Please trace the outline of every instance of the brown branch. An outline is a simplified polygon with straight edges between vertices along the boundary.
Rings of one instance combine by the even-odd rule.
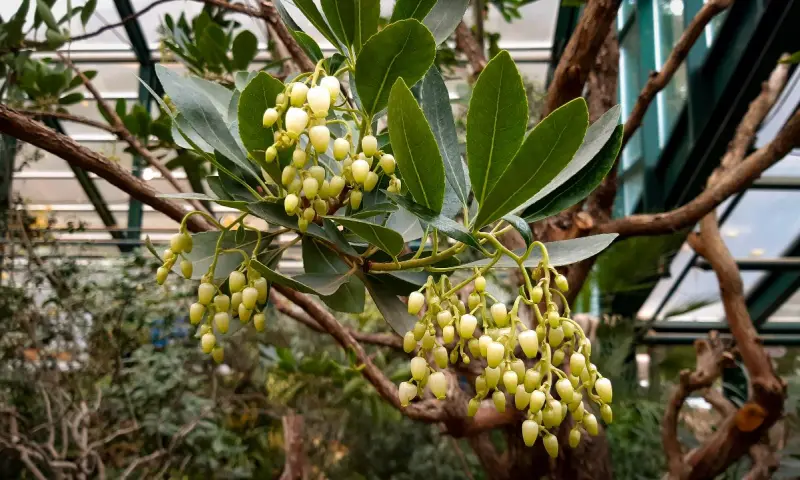
[[[567,102],[580,96],[587,79],[597,56],[610,28],[614,23],[620,0],[588,0],[577,26],[564,51],[554,73],[553,79],[548,89],[543,115],[546,115]]]
[[[133,135],[125,126],[124,123],[115,110],[110,107],[88,77],[80,70],[64,55],[59,53],[58,55],[62,62],[75,72],[81,79],[85,88],[93,95],[99,107],[110,121],[112,127],[115,131],[117,137],[129,144],[133,150],[151,166],[157,170],[179,193],[184,192],[183,188],[177,180],[167,168],[148,150],[142,145],[138,138]],[[196,209],[202,211],[207,211],[206,207],[197,200],[186,200]]]
[[[186,212],[180,204],[170,200],[157,197],[157,192],[146,183],[132,175],[116,163],[110,161],[102,155],[77,143],[70,137],[56,132],[36,121],[19,113],[5,105],[0,104],[0,132],[10,135],[20,140],[47,151],[82,169],[96,174],[129,194],[134,198],[147,204],[178,222],[182,220]],[[196,214],[188,220],[187,225],[192,231],[202,231],[209,230],[210,226]]]
[[[284,439],[285,461],[284,469],[279,480],[301,480],[305,478],[306,462],[303,440],[303,417],[292,412],[283,417],[282,420]]]
[[[163,450],[159,450],[143,457],[140,457],[133,461],[125,470],[120,478],[123,480],[127,478],[140,466],[147,463],[154,461],[158,459],[167,453]],[[143,478],[147,478],[144,475]]]
[[[650,104],[657,94],[666,87],[689,53],[696,41],[704,32],[705,28],[715,16],[724,11],[732,5],[734,0],[709,0],[695,16],[686,28],[672,50],[660,72],[651,72],[648,81],[640,93],[636,103],[628,119],[625,124],[622,150],[639,127]]]
[[[260,15],[266,22],[271,31],[274,31],[281,42],[288,51],[293,61],[302,72],[311,72],[315,70],[316,66],[300,46],[281,20],[276,8],[271,2],[262,1],[259,3],[260,9]]]
[[[73,115],[68,113],[48,111],[19,109],[18,112],[24,115],[36,118],[37,117],[48,117],[86,125],[109,132],[116,135],[118,132],[115,128],[107,124],[84,117]]]
[[[456,48],[465,54],[471,66],[473,73],[473,77],[477,77],[483,70],[486,66],[487,62],[482,46],[476,39],[468,26],[462,20],[455,30],[455,36]]]
[[[270,299],[272,303],[278,311],[294,319],[315,331],[321,333],[326,333],[322,326],[304,310],[300,307],[286,299],[283,295],[274,290],[270,291]],[[369,333],[347,328],[348,333],[357,341],[364,344],[369,344],[388,347],[396,349],[402,349],[402,338],[395,334],[391,333]]]

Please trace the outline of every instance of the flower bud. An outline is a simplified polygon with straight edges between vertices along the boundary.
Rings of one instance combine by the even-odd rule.
[[[408,298],[408,313],[412,315],[417,315],[422,308],[424,304],[425,298],[423,294],[419,292],[412,292]]]
[[[330,140],[330,132],[327,126],[314,126],[309,131],[309,136],[311,143],[318,154],[322,154],[326,152],[328,148]]]
[[[302,233],[306,233],[309,225],[309,221],[305,218],[301,216],[298,220],[298,230]]]
[[[364,182],[364,191],[370,192],[377,186],[379,179],[378,175],[375,172],[369,171]]]
[[[207,354],[211,352],[214,347],[216,343],[216,339],[213,333],[205,333],[201,338],[201,347],[203,352]]]
[[[494,304],[493,304],[490,310],[492,317],[494,321],[498,327],[504,327],[508,325],[508,313],[505,304],[499,302]]]
[[[253,287],[248,287],[243,290],[242,294],[242,303],[247,309],[251,309],[255,308],[259,293],[257,289]]]
[[[510,363],[510,367],[513,372],[517,373],[518,381],[522,381],[526,373],[526,368],[524,362],[520,359],[515,359]]]
[[[303,83],[298,82],[291,84],[291,90],[290,95],[291,103],[293,107],[302,107],[306,101],[309,90],[309,87]]]
[[[298,197],[301,192],[302,188],[302,182],[299,177],[295,177],[287,188],[288,192],[291,193],[298,195]]]
[[[258,314],[254,315],[253,320],[254,328],[259,332],[263,331],[265,328],[266,319],[264,313],[256,313]]]
[[[252,283],[258,292],[257,302],[262,305],[266,303],[268,298],[269,289],[267,280],[261,276]]]
[[[432,349],[435,343],[435,338],[433,334],[432,335],[430,331],[426,331],[422,338],[421,343],[423,349],[428,350]]]
[[[321,86],[317,86],[312,88],[308,91],[307,98],[309,106],[316,117],[322,118],[326,117],[331,105],[331,95],[327,88]]]
[[[503,375],[502,379],[507,392],[511,393],[515,393],[518,383],[518,377],[516,373],[511,370],[507,370]]]
[[[275,102],[277,107],[279,107],[284,106],[284,105],[287,100],[287,96],[283,93],[279,93],[281,94],[276,95]]]
[[[224,334],[228,332],[230,318],[227,311],[220,311],[214,315],[214,322],[217,329],[220,333]]]
[[[394,193],[400,193],[401,191],[401,181],[398,179],[393,177],[390,181],[389,185],[387,188],[387,192]]]
[[[340,176],[336,175],[331,178],[330,183],[330,190],[331,196],[335,197],[341,194],[345,186],[345,180]]]
[[[350,204],[353,210],[357,210],[360,208],[363,196],[362,192],[360,191],[352,191],[350,195]]]
[[[473,398],[469,400],[467,414],[470,417],[474,417],[476,414],[480,406],[480,402],[477,398]]]
[[[425,324],[420,321],[415,324],[415,325],[413,329],[413,333],[416,341],[420,341],[423,337],[427,332],[427,328]]]
[[[543,290],[540,286],[536,285],[532,290],[531,295],[531,300],[535,303],[539,303],[542,301],[543,295]]]
[[[446,397],[447,387],[447,381],[446,377],[444,373],[439,371],[431,374],[428,380],[428,385],[432,393],[440,400],[444,399]]]
[[[299,198],[294,194],[288,194],[284,201],[284,205],[286,213],[290,215],[294,214],[299,204]]]
[[[482,276],[478,276],[474,281],[475,291],[478,292],[484,292],[486,287],[486,281],[485,277]]]
[[[555,281],[557,288],[563,292],[567,292],[569,288],[568,286],[568,282],[567,278],[563,275],[560,274],[555,277]]]
[[[304,131],[308,124],[309,120],[308,114],[302,109],[293,107],[288,109],[286,116],[286,130],[296,136],[298,136]]]
[[[406,353],[410,353],[413,352],[417,345],[417,341],[414,336],[413,332],[409,331],[404,335],[403,344],[403,348]]]
[[[556,390],[563,401],[567,403],[571,402],[574,394],[574,391],[570,381],[566,378],[562,378],[555,383]]]
[[[477,320],[474,316],[469,314],[465,314],[460,317],[459,330],[459,334],[462,339],[468,339],[472,337],[475,330],[477,326]]]
[[[556,436],[548,433],[543,437],[543,443],[548,454],[552,458],[557,458],[558,454],[558,441]]]
[[[318,193],[319,187],[319,182],[315,178],[309,177],[303,180],[303,191],[307,199],[314,199]]]
[[[242,295],[241,290],[240,292],[236,292],[232,293],[231,298],[231,307],[234,312],[238,312],[238,308],[241,303],[242,299]]]
[[[334,152],[334,157],[337,161],[341,161],[345,159],[349,155],[350,151],[350,145],[349,141],[343,138],[338,138],[334,141],[333,154]]]
[[[523,440],[526,446],[531,447],[535,444],[535,442],[538,437],[539,429],[539,425],[533,420],[525,420],[522,425],[522,432]]]
[[[156,278],[158,285],[163,285],[165,282],[167,278],[169,273],[169,269],[165,267],[162,266],[157,269],[157,273]]]
[[[570,321],[564,321],[561,323],[561,327],[564,332],[565,337],[566,339],[570,339],[574,336],[575,330],[575,329],[572,322]]]
[[[274,108],[269,108],[265,110],[263,115],[262,122],[263,127],[267,128],[271,128],[279,118],[279,112]]]
[[[552,359],[552,364],[556,366],[560,366],[563,363],[565,355],[564,351],[561,349],[557,349],[557,350],[553,352]]]
[[[200,304],[207,305],[211,302],[216,289],[211,283],[201,283],[198,288],[198,301]]]
[[[437,313],[437,322],[440,328],[443,328],[451,323],[453,318],[450,311],[445,310]]]
[[[524,385],[527,391],[531,392],[539,387],[541,382],[541,375],[538,370],[532,368],[525,371],[524,381]]]
[[[552,311],[552,310],[548,312],[547,319],[551,328],[556,328],[560,326],[561,322],[560,316],[558,312],[556,311]]]
[[[529,410],[531,413],[535,413],[541,410],[546,400],[546,394],[539,390],[535,390],[531,393],[530,406]]]
[[[551,328],[549,334],[549,342],[552,347],[559,347],[562,343],[564,339],[564,335],[563,330],[559,327],[555,328]]]
[[[470,338],[467,344],[467,345],[471,355],[476,358],[480,358],[482,356],[481,354],[480,347],[478,339]]]
[[[318,194],[322,202],[326,204],[325,208],[325,212],[327,212],[327,204],[326,200],[328,200],[331,196],[331,189],[329,181],[323,180],[320,186]],[[322,215],[326,214],[318,210],[318,211]],[[316,210],[316,204],[315,207]]]
[[[527,407],[529,403],[531,398],[531,394],[527,392],[522,384],[518,384],[514,392],[514,396],[515,406],[518,410],[523,410]]]
[[[535,358],[538,353],[539,341],[538,337],[535,331],[531,330],[525,330],[519,334],[518,341],[525,355],[529,358]]]
[[[576,352],[571,355],[570,360],[570,370],[573,375],[578,376],[584,371],[586,361],[585,357],[580,353]]]
[[[244,323],[248,322],[252,316],[253,310],[251,309],[246,308],[245,304],[241,303],[238,308],[238,312],[239,316],[241,322]]]
[[[575,427],[570,431],[569,440],[569,445],[571,448],[575,448],[579,445],[581,438],[581,434],[580,430],[576,427]]]
[[[336,77],[331,75],[332,76],[326,76],[321,79],[319,83],[320,86],[325,88],[328,92],[330,97],[330,102],[335,102],[339,95],[340,91],[340,82]]]
[[[395,158],[390,154],[384,154],[380,159],[380,165],[382,169],[387,175],[391,175],[395,172],[396,164]]]
[[[612,386],[610,380],[606,378],[601,378],[595,381],[595,390],[600,398],[604,403],[612,403]]]
[[[214,297],[214,304],[217,310],[218,311],[222,311],[227,312],[230,307],[230,297],[224,294],[220,294]]]
[[[370,170],[369,165],[366,160],[359,159],[354,161],[351,167],[354,180],[360,184],[364,183]]]
[[[289,186],[294,179],[296,175],[296,168],[290,165],[283,168],[281,175],[281,181],[284,186]]]
[[[543,420],[545,427],[550,428],[554,427],[560,424],[562,419],[562,410],[561,403],[556,400],[550,400],[544,410],[543,416]]]
[[[446,348],[442,346],[438,346],[433,350],[434,355],[434,359],[437,366],[441,369],[447,368],[448,364],[448,353]]]
[[[469,295],[468,300],[468,307],[470,311],[474,310],[480,303],[481,299],[480,295],[474,292]]]
[[[418,356],[413,358],[410,362],[410,367],[412,378],[418,382],[424,380],[428,372],[428,362],[423,358]]]
[[[491,389],[496,388],[500,380],[501,374],[501,370],[498,368],[487,367],[484,371],[487,386]]]
[[[486,356],[489,367],[495,367],[499,366],[503,359],[505,354],[505,348],[503,344],[498,342],[493,342],[487,346],[487,352]]]
[[[362,148],[363,152],[366,157],[374,157],[378,150],[378,145],[377,138],[371,135],[368,135],[362,138]]]
[[[452,325],[448,325],[442,328],[442,335],[444,343],[448,344],[454,341],[455,333],[455,329]]]
[[[302,149],[298,147],[294,151],[292,157],[292,165],[297,169],[302,169],[306,165],[308,157],[307,153]]]
[[[484,334],[478,340],[480,348],[480,352],[482,357],[486,357],[487,355],[489,345],[493,342],[492,338],[488,335]]]
[[[590,413],[586,413],[583,418],[583,423],[582,421],[584,427],[590,435],[595,436],[599,433],[597,420],[595,416]]]
[[[505,394],[498,390],[493,393],[492,397],[496,410],[500,413],[505,413],[506,401]]]
[[[400,402],[403,407],[407,406],[411,400],[415,398],[417,394],[417,388],[412,384],[408,382],[402,382],[399,387],[399,396]]]
[[[190,307],[190,311],[189,315],[190,319],[190,323],[193,325],[197,325],[202,319],[205,313],[206,308],[203,304],[199,303],[193,303]]]
[[[607,424],[611,424],[613,420],[613,415],[611,406],[607,404],[604,404],[600,409],[601,415],[603,419],[603,421]]]
[[[170,248],[164,250],[163,255],[163,259],[165,262],[169,262],[171,260],[175,258],[175,254]]]
[[[224,358],[224,349],[221,347],[214,347],[211,352],[211,355],[213,359],[217,364],[221,364],[223,362]]]

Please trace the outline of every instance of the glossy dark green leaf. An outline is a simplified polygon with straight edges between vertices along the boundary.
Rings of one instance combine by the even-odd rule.
[[[392,213],[397,211],[397,206],[391,203],[385,202],[383,203],[375,204],[361,210],[350,215],[353,218],[364,219],[388,213]]]
[[[304,237],[302,244],[303,265],[307,274],[327,274],[331,275],[348,273],[350,268],[332,249],[309,237]],[[320,297],[325,304],[337,311],[351,313],[360,313],[364,310],[365,298],[365,288],[363,283],[357,276],[351,275],[346,282],[333,295]]]
[[[466,176],[450,101],[449,92],[445,84],[444,79],[435,64],[429,70],[420,84],[419,96],[424,114],[428,121],[444,162],[445,174],[446,179],[462,204],[466,205],[469,194],[469,189],[466,183]]]
[[[550,265],[556,267],[570,265],[594,256],[601,252],[611,244],[618,235],[614,234],[602,234],[568,240],[545,243],[548,253]],[[542,258],[541,253],[538,249],[534,248],[530,256],[525,260],[524,265],[529,268],[537,267]],[[517,262],[508,257],[503,257],[499,262],[495,264],[493,268],[518,268]],[[468,269],[485,266],[490,263],[492,259],[483,259],[473,262],[460,265],[457,268]],[[519,249],[514,252],[519,255],[524,254],[525,249]]]
[[[313,0],[294,0],[295,5],[318,31],[330,42],[335,46],[339,46],[337,39],[325,19],[317,8]],[[294,28],[295,30],[299,30],[299,28]]]
[[[189,150],[193,150],[194,146],[184,138],[185,134],[201,151],[208,153],[213,153],[214,148],[206,142],[204,138],[197,133],[182,114],[178,113],[173,121],[171,129],[174,142],[180,147]]]
[[[615,131],[619,123],[621,110],[619,104],[604,114],[587,129],[583,142],[571,161],[558,175],[529,200],[523,204],[521,208],[525,208],[541,201],[562,187],[566,188],[566,182],[573,183],[571,179],[580,172],[596,158],[600,151],[604,148]],[[529,216],[525,213],[524,217]]]
[[[342,44],[349,46],[354,44],[357,14],[357,8],[355,0],[321,0],[322,9],[330,27],[333,32]]]
[[[163,260],[153,245],[149,235],[146,235],[145,242],[145,246],[153,256],[161,262],[163,263]]]
[[[83,7],[80,14],[81,24],[85,27],[88,21],[93,14],[97,6],[97,0],[87,0]]]
[[[274,107],[277,95],[283,92],[285,84],[265,72],[260,72],[250,81],[241,93],[239,101],[238,112],[239,131],[241,139],[249,153],[254,157],[263,157],[266,149],[274,143],[273,130],[265,128],[262,123],[264,112],[269,108]]]
[[[378,26],[380,18],[380,0],[354,0],[356,7],[356,16],[357,14],[354,42],[355,51],[358,54],[368,39],[378,31]]]
[[[365,43],[356,63],[356,89],[361,102],[370,118],[387,106],[390,92],[397,79],[402,78],[407,85],[413,85],[422,78],[433,63],[436,47],[433,37],[429,30],[417,20],[409,19],[392,24],[375,34]]]
[[[235,89],[239,91],[243,91],[247,85],[259,72],[255,71],[240,71],[234,73],[234,77]]]
[[[242,30],[235,38],[232,45],[233,68],[242,70],[246,69],[256,56],[258,46],[258,42],[256,36],[248,30]]]
[[[540,122],[528,135],[519,150],[502,172],[499,179],[487,194],[480,207],[474,222],[475,227],[479,228],[498,219],[517,209],[544,187],[566,167],[580,147],[588,126],[588,110],[584,99],[579,97],[558,108]]]
[[[283,0],[272,0],[278,12],[281,19],[288,29],[296,31],[301,31],[301,29],[294,20],[288,12],[283,4]]]
[[[435,138],[422,111],[408,87],[401,77],[392,88],[389,104],[389,132],[393,150],[404,184],[416,202],[437,213],[441,212],[444,199],[445,179],[445,169]]]
[[[84,95],[79,92],[75,92],[65,95],[59,99],[58,103],[61,105],[72,105],[80,102],[84,99]]]
[[[230,132],[222,114],[218,111],[214,104],[191,80],[180,77],[179,74],[161,65],[156,65],[156,71],[165,91],[194,130],[198,134],[212,147],[219,151],[233,162],[240,168],[256,176],[260,174],[247,159],[246,155]]]
[[[405,242],[400,234],[386,227],[361,220],[352,218],[332,216],[328,218],[334,222],[346,228],[359,237],[393,256],[397,255],[402,251]]]
[[[507,222],[519,232],[525,242],[526,245],[530,245],[533,241],[533,235],[528,222],[517,216],[509,214],[504,216],[503,219]]]
[[[219,245],[221,249],[239,249],[251,255],[257,243],[257,234],[252,231],[248,231],[243,242],[237,242],[235,238],[235,232],[229,231],[209,231],[192,235],[193,245],[192,252],[183,255],[193,263],[193,272],[192,279],[199,279],[206,274],[214,258],[220,235],[225,235]],[[219,253],[214,275],[215,280],[223,280],[245,260],[239,252]],[[269,244],[272,236],[262,233],[262,239],[259,249],[265,249]],[[177,261],[172,270],[180,274],[180,265]]]
[[[395,332],[402,336],[413,328],[418,319],[408,313],[407,305],[400,300],[392,291],[391,287],[379,276],[370,275],[368,278],[361,277],[371,297],[387,323]]]
[[[403,196],[387,192],[387,196],[401,207],[407,210],[423,221],[423,224],[427,224],[436,229],[448,237],[476,248],[480,248],[478,241],[465,227],[453,220],[430,210],[430,209],[418,204]]]
[[[267,221],[271,225],[276,225],[297,231],[299,230],[296,216],[290,216],[285,213],[284,207],[282,201],[274,202],[263,201],[249,204],[248,209],[252,214]],[[349,255],[355,256],[357,254],[347,242],[340,237],[341,233],[330,222],[326,222],[326,229],[314,223],[309,224],[306,234],[336,245],[337,249]]]
[[[314,39],[305,33],[299,30],[290,30],[292,35],[300,46],[314,63],[318,62],[324,57],[320,47]]]
[[[390,21],[392,23],[406,19],[415,19],[421,21],[425,18],[437,2],[437,0],[397,0]]]
[[[285,286],[302,293],[324,296],[328,296],[334,294],[348,279],[350,275],[332,274],[303,274],[292,277],[285,276],[272,269],[260,262],[254,260],[249,264],[260,273],[269,281]]]
[[[50,6],[43,0],[37,0],[37,6],[36,13],[44,22],[50,29],[58,31],[59,28],[56,20],[52,13]]]
[[[469,174],[476,201],[482,206],[486,198],[516,154],[523,140],[528,120],[527,96],[521,77],[513,60],[507,51],[501,51],[487,65],[477,80],[471,97],[467,118],[467,153]]]
[[[437,45],[441,44],[446,41],[455,30],[463,18],[469,5],[469,0],[448,0],[444,1],[438,1],[425,18],[423,22],[433,34]]]
[[[396,212],[392,213],[386,223],[387,227],[397,232],[401,235],[405,242],[409,242],[423,237],[424,231],[419,220],[419,219],[405,209],[400,209]]]
[[[622,143],[624,127],[620,124],[602,149],[591,162],[560,187],[526,209],[524,215],[528,222],[534,222],[556,214],[576,204],[585,198],[598,187],[611,169],[619,153]]]

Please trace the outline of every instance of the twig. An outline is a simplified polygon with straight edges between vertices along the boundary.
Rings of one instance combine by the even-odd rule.
[[[62,112],[21,109],[17,111],[25,115],[33,117],[49,117],[76,123],[84,124],[95,128],[103,130],[116,135],[118,132],[115,128],[107,124],[83,117]]]
[[[462,20],[457,27],[455,33],[456,48],[465,54],[472,68],[473,77],[477,77],[483,70],[486,66],[487,62],[483,49],[467,25]]]
[[[260,11],[260,15],[266,22],[270,30],[274,32],[288,51],[292,59],[301,72],[313,72],[316,66],[297,42],[281,20],[275,6],[271,2],[259,1]]]
[[[300,480],[304,478],[305,474],[305,455],[303,441],[303,417],[292,412],[290,412],[282,418],[284,439],[285,463],[283,472],[280,477],[280,480]]]
[[[145,464],[158,459],[166,453],[164,450],[159,450],[143,457],[140,457],[133,461],[126,469],[121,476],[121,480],[127,479],[140,465]]]

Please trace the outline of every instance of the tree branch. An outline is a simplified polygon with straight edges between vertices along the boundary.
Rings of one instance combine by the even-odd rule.
[[[103,130],[116,135],[118,132],[115,128],[107,124],[83,117],[70,114],[69,113],[34,110],[19,109],[18,112],[24,115],[36,118],[37,117],[48,117],[86,125],[95,128]]]
[[[271,2],[263,1],[259,2],[260,10],[260,15],[266,22],[272,31],[274,31],[289,53],[292,59],[301,72],[313,72],[317,66],[314,63],[300,46],[281,20],[276,8]]]
[[[486,66],[487,62],[483,49],[467,25],[462,20],[457,27],[455,33],[456,48],[465,54],[472,68],[473,74],[473,78],[478,76]]]
[[[303,417],[292,412],[283,417],[282,420],[284,439],[285,461],[284,469],[279,480],[301,480],[305,478],[306,462],[303,441]]]
[[[642,90],[632,111],[625,124],[621,153],[632,136],[640,126],[646,112],[651,102],[660,91],[665,88],[685,59],[698,38],[702,35],[706,27],[714,17],[724,11],[732,5],[734,0],[709,0],[700,10],[683,32],[678,41],[672,50],[660,72],[651,72],[648,81]]]
[[[34,120],[21,114],[5,105],[0,104],[0,132],[10,135],[20,140],[47,151],[82,169],[96,174],[129,194],[134,198],[147,204],[178,222],[182,220],[186,210],[179,204],[170,200],[157,197],[157,192],[146,183],[132,175],[116,163],[110,161],[100,154],[79,144],[69,137],[54,131]],[[186,225],[193,231],[202,231],[209,230],[210,226],[196,214],[190,218]]]

